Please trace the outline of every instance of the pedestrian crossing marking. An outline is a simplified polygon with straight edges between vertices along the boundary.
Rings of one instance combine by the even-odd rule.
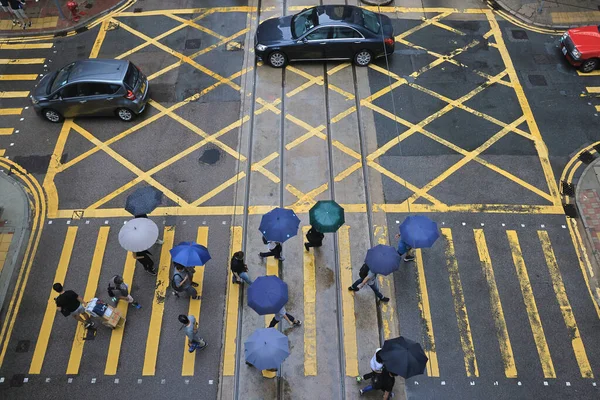
[[[314,253],[309,251],[304,251],[303,253],[304,301],[304,374],[306,376],[317,376],[317,353],[316,322],[316,279],[315,260]],[[303,226],[303,236],[307,233],[311,226]]]
[[[46,59],[44,58],[27,58],[25,59],[0,59],[0,65],[4,65],[21,64],[21,65],[28,64],[42,64],[44,63]]]
[[[527,313],[534,339],[545,378],[556,378],[556,375],[549,349],[546,340],[543,327],[539,315],[528,274],[523,257],[517,234],[515,230],[506,230],[507,235],[520,286]]]
[[[22,112],[23,108],[0,108],[0,115],[20,115]]]
[[[93,256],[90,270],[83,299],[86,303],[95,297],[98,284],[107,242],[110,226],[102,226],[100,228]],[[78,323],[76,329],[66,373],[69,375],[78,375],[85,342],[83,338],[87,332],[82,323]]]
[[[381,321],[384,340],[393,338],[392,331],[394,326],[400,324],[396,317],[396,312],[390,303],[395,303],[395,299],[390,302],[380,302]],[[392,276],[388,276],[378,275],[377,279],[378,279],[381,290],[381,293],[392,293],[393,281]],[[374,226],[374,235],[377,239],[377,244],[387,245],[388,243],[387,226]],[[401,329],[398,327],[397,332]]]
[[[454,307],[457,319],[458,328],[462,347],[464,355],[464,363],[467,376],[472,377],[478,377],[479,373],[471,331],[459,272],[451,229],[447,228],[441,228],[441,233],[445,240],[445,251],[449,276],[450,284],[454,302]]]
[[[274,257],[270,257],[266,258],[266,276],[271,275],[278,276],[279,266],[279,261]],[[271,321],[274,317],[274,314],[268,314],[264,316],[265,320],[265,326],[268,327]],[[284,323],[284,319],[281,319],[283,320],[279,322],[282,324]]]
[[[0,91],[0,98],[24,98],[28,96],[29,95],[29,91]]]
[[[170,282],[171,259],[169,249],[173,248],[174,234],[174,227],[165,227],[160,259],[160,264],[158,269],[155,292],[152,305],[152,310],[147,337],[142,375],[145,376],[151,376],[155,375],[157,357],[164,310],[164,302],[167,288]]]
[[[418,301],[418,306],[423,324],[423,336],[424,340],[423,347],[429,360],[427,364],[427,375],[430,377],[440,377],[439,367],[435,342],[427,287],[426,279],[424,271],[422,253],[421,249],[415,249],[415,261],[417,268],[418,282],[419,284],[417,293]]]
[[[598,112],[600,112],[600,105],[596,105],[598,106],[595,106],[595,110]]]
[[[572,346],[580,371],[582,377],[587,378],[593,378],[594,376],[588,360],[584,345],[571,307],[553,249],[552,248],[547,231],[538,230],[538,235],[541,243],[553,286],[561,311],[565,323],[571,336]]]
[[[600,87],[586,87],[587,92],[590,93],[600,93]]]
[[[600,70],[595,70],[591,72],[585,73],[584,73],[577,69],[576,71],[579,76],[600,76]]]
[[[39,75],[37,74],[0,74],[0,81],[18,81],[31,80],[35,80],[37,79]]]
[[[182,370],[182,376],[193,376],[195,364],[196,352],[189,353],[188,348],[188,341],[187,336],[184,339],[184,346]],[[192,281],[198,284],[196,288],[198,296],[202,296],[204,278],[205,266],[196,266]],[[201,299],[195,300],[190,298],[189,305],[188,315],[193,315],[198,323],[200,325]],[[198,229],[196,242],[208,248],[208,227],[204,226],[200,226]]]
[[[53,47],[53,43],[26,43],[16,44],[0,43],[0,50],[15,50],[38,49],[48,49]]]
[[[232,273],[230,268],[227,277],[226,313],[225,326],[225,337],[223,363],[223,376],[233,376],[235,372],[236,360],[236,355],[238,322],[239,300],[239,285],[232,283]],[[231,226],[230,257],[242,248],[242,226]]]
[[[57,310],[54,299],[58,294],[51,288],[46,308],[30,366],[29,374],[40,374],[48,345],[50,335]],[[54,278],[53,283],[64,283],[75,241],[78,227],[70,226],[67,231],[64,242],[57,269]]]
[[[123,327],[112,331],[104,374],[107,375],[116,375],[125,326],[125,324]],[[131,292],[134,273],[135,271],[136,260],[133,252],[127,252],[123,273],[122,275],[124,283],[128,285],[130,293],[133,296]],[[126,319],[129,306],[129,303],[121,300],[118,303],[117,309],[122,315],[124,319]]]
[[[14,128],[0,128],[0,135],[10,135],[14,132]]]
[[[342,290],[343,335],[344,339],[345,365],[346,376],[355,377],[359,375],[357,348],[356,320],[354,302],[354,296],[347,288],[353,284],[352,277],[351,251],[350,240],[350,226],[344,224],[338,231],[338,245],[340,269],[340,283]]]
[[[476,244],[481,264],[487,283],[494,322],[504,368],[506,378],[517,378],[517,371],[512,348],[501,302],[490,257],[483,229],[473,229]]]

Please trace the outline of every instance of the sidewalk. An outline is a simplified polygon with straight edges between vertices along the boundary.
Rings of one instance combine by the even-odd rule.
[[[527,24],[545,28],[558,29],[565,29],[576,26],[600,24],[600,6],[597,0],[562,0],[558,1],[552,0],[490,0],[490,3],[496,3],[502,9]]]

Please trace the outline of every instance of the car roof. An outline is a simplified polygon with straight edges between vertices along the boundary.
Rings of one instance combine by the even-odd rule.
[[[319,25],[325,25],[338,24],[342,22],[359,26],[363,26],[363,18],[362,9],[354,6],[334,5],[328,5],[324,6],[319,6],[315,7],[317,13]]]
[[[79,82],[90,82],[88,81],[97,82],[118,83],[122,82],[130,62],[124,60],[104,59],[88,59],[84,60],[76,61],[68,77],[68,83]]]

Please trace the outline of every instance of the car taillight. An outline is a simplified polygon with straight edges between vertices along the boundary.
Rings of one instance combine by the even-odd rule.
[[[385,44],[389,46],[393,46],[394,44],[394,39],[392,38],[386,38],[384,41]]]
[[[136,98],[135,94],[130,90],[128,90],[125,96],[127,99],[131,100],[135,100]]]

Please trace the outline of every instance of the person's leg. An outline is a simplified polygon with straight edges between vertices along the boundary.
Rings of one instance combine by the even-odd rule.
[[[360,391],[364,393],[367,392],[374,390],[374,389],[372,385],[369,385],[367,386]]]
[[[282,247],[283,246],[279,245],[272,251],[275,253],[275,258],[281,261],[284,261],[285,259],[282,255]]]
[[[197,292],[195,288],[194,287],[190,285],[185,290],[188,295],[192,298],[196,299],[198,296],[197,297]]]
[[[291,314],[287,313],[285,315],[287,320],[291,325],[296,326],[297,326],[301,325],[301,321],[294,318]]]
[[[363,374],[363,379],[366,380],[371,379],[375,374],[375,372],[371,371],[373,372],[368,373],[364,375]]]
[[[21,25],[22,23],[23,29],[25,29],[26,25],[24,20],[21,14],[19,9],[15,10],[16,9],[12,9],[13,13],[19,21]]]
[[[243,272],[239,274],[239,277],[245,281],[248,285],[251,285],[253,282],[250,278],[247,272]]]
[[[380,292],[377,281],[375,279],[375,283],[371,285],[368,285],[373,291],[375,294],[380,300],[384,298],[383,294]]]
[[[404,257],[404,261],[409,262],[415,260],[415,254],[414,249],[410,248],[409,248],[406,253]]]
[[[270,252],[260,252],[259,255],[260,257],[265,258],[270,256],[274,256],[277,254],[273,251],[268,251]]]
[[[362,278],[358,278],[349,288],[349,290],[358,291],[358,286],[363,280]]]
[[[274,317],[273,318],[270,323],[269,326],[269,328],[272,328],[276,326],[279,321]]]

